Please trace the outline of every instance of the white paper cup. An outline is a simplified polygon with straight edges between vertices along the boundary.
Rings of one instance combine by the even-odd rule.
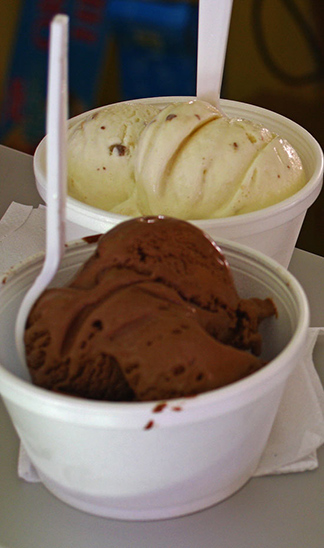
[[[32,385],[17,358],[14,341],[14,324],[17,311],[24,294],[41,268],[43,256],[37,256],[15,268],[3,279],[0,295],[0,391],[17,432],[44,485],[60,499],[81,510],[106,517],[133,520],[145,520],[169,518],[186,514],[208,507],[228,497],[245,484],[254,473],[266,444],[288,378],[299,360],[305,342],[309,320],[309,310],[305,294],[296,279],[278,264],[259,253],[234,243],[218,240],[231,267],[241,297],[272,297],[278,309],[278,317],[267,320],[262,327],[264,342],[263,357],[271,362],[258,372],[229,386],[190,398],[170,400],[161,412],[156,412],[156,403],[116,403],[92,401],[56,394]],[[56,285],[63,284],[94,250],[94,245],[79,241],[69,247],[55,281]]]
[[[289,198],[277,204],[255,212],[218,219],[196,220],[191,222],[206,232],[214,239],[221,237],[247,245],[262,252],[276,260],[286,268],[289,263],[307,210],[320,193],[323,181],[323,153],[317,141],[302,127],[290,120],[274,112],[248,104],[226,100],[221,100],[222,107],[229,116],[245,118],[262,124],[282,137],[288,140],[298,153],[303,163],[308,181],[305,187]],[[85,204],[68,196],[66,214],[68,220],[87,229],[91,233],[102,233],[128,218],[122,215],[114,214]],[[46,171],[45,167],[46,139],[45,137],[36,149],[34,159],[34,169],[38,191],[46,203]],[[189,97],[163,97],[161,98],[140,99],[135,102],[164,103],[169,101],[193,99]],[[74,123],[90,113],[85,113],[72,119],[69,123]],[[92,112],[99,110],[95,108]]]

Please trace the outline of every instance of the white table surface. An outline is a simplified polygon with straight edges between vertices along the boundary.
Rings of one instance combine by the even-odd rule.
[[[324,546],[324,445],[318,450],[319,466],[316,471],[252,479],[237,493],[225,501],[208,509],[186,517],[154,522],[128,522],[95,517],[74,509],[59,501],[40,484],[30,484],[18,479],[16,471],[19,441],[0,399],[0,548],[320,548]],[[0,218],[13,200],[18,202],[37,206],[41,201],[35,187],[32,165],[32,157],[0,145]],[[324,258],[296,249],[290,267],[291,272],[301,281],[309,300],[311,309],[311,326],[324,326]],[[324,342],[316,344],[314,362],[324,383]]]

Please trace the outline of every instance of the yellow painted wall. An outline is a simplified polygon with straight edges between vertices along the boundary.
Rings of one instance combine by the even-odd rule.
[[[0,104],[2,100],[4,78],[7,70],[13,44],[15,39],[15,35],[18,16],[21,4],[21,0],[0,0]]]
[[[324,146],[324,128],[322,111],[324,104],[324,64],[322,68],[322,81],[288,84],[272,73],[265,63],[258,46],[253,28],[252,11],[254,0],[234,0],[227,56],[224,94],[228,98],[249,102],[277,111],[293,119],[311,131]],[[272,57],[279,68],[293,77],[301,77],[319,70],[319,66],[314,60],[314,55],[302,31],[281,0],[257,0],[263,7],[262,30]],[[294,4],[303,16],[305,22],[311,30],[322,50],[322,59],[324,59],[323,37],[324,29],[324,17],[323,2],[316,0],[295,0]]]

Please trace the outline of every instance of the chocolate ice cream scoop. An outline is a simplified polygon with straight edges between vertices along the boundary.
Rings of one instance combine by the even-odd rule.
[[[146,217],[131,220],[120,224],[100,238],[96,252],[85,264],[67,287],[47,290],[34,306],[28,321],[25,337],[28,365],[35,384],[58,392],[95,399],[119,401],[131,400],[146,401],[188,396],[220,387],[240,379],[262,367],[262,361],[253,354],[260,351],[261,339],[258,329],[260,321],[275,314],[275,308],[271,300],[247,299],[243,300],[238,296],[229,267],[219,248],[196,227],[184,221],[161,217]]]

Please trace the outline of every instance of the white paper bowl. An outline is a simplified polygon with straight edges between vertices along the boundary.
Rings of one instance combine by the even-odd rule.
[[[277,204],[255,212],[219,219],[199,220],[191,221],[215,239],[221,237],[247,245],[262,252],[278,261],[283,266],[287,267],[292,255],[307,210],[320,193],[323,181],[323,153],[317,141],[302,127],[290,120],[274,112],[248,104],[226,100],[221,100],[224,111],[231,117],[241,117],[260,123],[289,141],[297,151],[303,163],[308,181],[305,187],[289,198]],[[94,233],[103,233],[129,217],[115,214],[90,206],[68,196],[66,214],[68,220],[89,230]],[[37,146],[34,157],[34,169],[38,191],[46,203],[46,137]],[[189,97],[165,97],[136,100],[142,102],[156,103],[179,100],[189,100]],[[70,120],[71,125],[90,113],[87,112]]]
[[[234,243],[218,240],[232,268],[240,296],[272,297],[277,307],[279,316],[266,321],[263,326],[264,342],[264,358],[271,362],[260,371],[232,385],[190,398],[170,400],[162,411],[156,413],[156,403],[116,403],[92,401],[56,394],[32,385],[18,360],[14,343],[14,324],[17,310],[24,294],[41,267],[43,257],[39,255],[16,267],[3,279],[0,295],[0,391],[13,423],[44,485],[61,500],[84,511],[106,517],[134,520],[162,519],[186,514],[208,507],[231,495],[248,481],[256,469],[269,435],[287,379],[297,363],[303,348],[309,323],[309,311],[306,297],[298,282],[281,266],[259,253]],[[94,249],[94,245],[80,241],[69,246],[55,284],[63,284]]]

